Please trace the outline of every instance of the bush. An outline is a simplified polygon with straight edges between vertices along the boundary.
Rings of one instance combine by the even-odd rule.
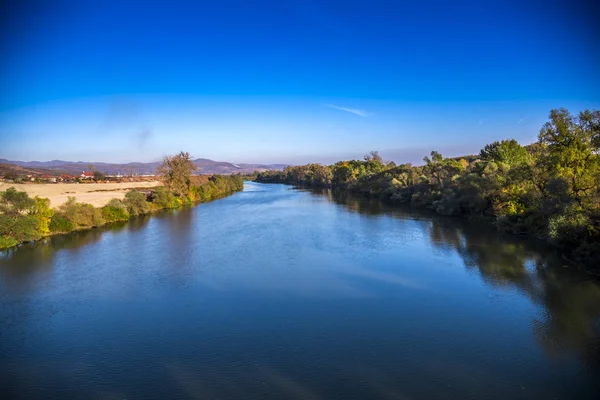
[[[50,200],[46,198],[41,198],[37,195],[34,199],[35,203],[31,209],[30,214],[39,220],[39,225],[38,230],[41,235],[47,235],[50,231],[49,227],[52,218],[54,214],[54,210],[50,206]]]
[[[52,218],[50,223],[49,228],[52,233],[67,233],[73,231],[75,227],[74,223],[67,218],[61,215],[55,214]]]
[[[158,209],[170,209],[179,207],[183,202],[173,194],[163,187],[157,187],[152,194],[152,204]]]
[[[94,207],[90,204],[80,203],[76,201],[75,197],[69,197],[67,202],[60,206],[58,212],[54,214],[64,218],[65,218],[73,224],[74,229],[93,227],[103,225],[105,221],[102,215],[102,210]]]
[[[15,239],[12,237],[0,236],[0,249],[2,249],[12,247],[18,244],[19,242]]]
[[[11,238],[19,242],[34,240],[41,237],[39,230],[40,221],[32,215],[19,215],[11,216],[4,214],[0,214],[0,237]]]
[[[133,190],[131,190],[126,194],[123,202],[127,209],[130,215],[135,216],[148,213],[151,211],[150,204],[147,202],[146,197],[143,193]]]
[[[107,205],[102,208],[102,216],[106,222],[127,221],[130,217],[130,215],[126,208],[126,206],[121,200],[117,199],[112,199]]]

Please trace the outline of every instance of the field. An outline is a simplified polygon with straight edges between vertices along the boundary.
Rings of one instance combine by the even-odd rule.
[[[87,183],[83,184],[71,183],[49,183],[39,184],[29,183],[23,184],[0,182],[0,191],[3,191],[10,187],[14,187],[18,190],[27,192],[31,197],[38,196],[50,199],[52,208],[55,208],[66,202],[69,196],[75,196],[79,202],[89,203],[96,207],[100,207],[106,204],[113,198],[118,198],[122,199],[127,191],[135,188],[144,189],[158,186],[162,184],[156,180],[149,182],[109,183]]]

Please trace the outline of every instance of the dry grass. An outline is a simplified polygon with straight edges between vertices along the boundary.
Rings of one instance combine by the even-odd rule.
[[[79,184],[73,183],[23,184],[0,182],[0,191],[3,191],[10,187],[14,187],[18,190],[27,192],[31,197],[38,196],[50,199],[52,208],[55,208],[66,202],[69,196],[75,196],[78,201],[91,204],[96,207],[101,207],[108,203],[112,198],[123,198],[126,192],[132,189],[144,189],[158,186],[162,184],[156,180],[151,182],[108,183],[91,183]]]

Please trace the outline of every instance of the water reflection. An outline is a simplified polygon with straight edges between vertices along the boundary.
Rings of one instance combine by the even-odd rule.
[[[484,281],[491,285],[516,288],[545,310],[543,319],[533,321],[532,326],[537,339],[547,353],[552,356],[569,355],[572,351],[577,354],[586,369],[594,371],[600,370],[600,283],[594,277],[565,264],[550,247],[510,235],[501,235],[487,227],[457,218],[442,217],[429,213],[416,211],[405,208],[393,208],[377,200],[329,190],[313,191],[351,210],[368,215],[387,214],[402,218],[429,218],[429,235],[431,243],[443,251],[453,251],[461,256],[466,268],[477,270]]]
[[[48,237],[36,242],[27,243],[15,248],[0,251],[0,280],[8,285],[14,284],[18,282],[25,282],[37,275],[51,269],[57,256],[61,252],[67,252],[74,256],[84,252],[86,247],[98,242],[109,233],[114,233],[126,230],[133,232],[139,231],[146,226],[151,216],[140,216],[125,222],[116,222],[97,228],[73,232],[68,234]]]
[[[6,254],[0,261],[0,386],[26,397],[91,398],[111,395],[122,398],[320,398],[593,398],[599,366],[600,285],[588,276],[565,266],[549,249],[514,236],[503,237],[484,225],[390,206],[376,200],[327,191],[292,190],[289,186],[251,184],[248,191],[211,203],[132,220],[124,224],[50,239]]]

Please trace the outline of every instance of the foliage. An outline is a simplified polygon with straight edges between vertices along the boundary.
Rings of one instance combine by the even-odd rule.
[[[127,206],[120,200],[115,198],[110,201],[107,205],[102,208],[102,216],[106,222],[110,222],[125,221],[130,218],[130,214],[127,209]]]
[[[59,214],[55,214],[52,218],[49,226],[51,233],[67,233],[75,230],[75,225],[71,220],[66,217]]]
[[[69,197],[67,202],[61,205],[55,213],[53,219],[61,220],[66,219],[71,224],[73,229],[78,229],[94,227],[102,225],[106,222],[105,221],[102,215],[102,210],[94,207],[92,205],[83,203],[77,202],[75,197]],[[62,227],[69,225],[61,221],[62,222],[58,225]],[[55,228],[58,224],[54,224]]]
[[[98,171],[94,171],[93,174],[93,179],[97,181],[100,180],[105,180],[106,178],[106,176],[102,173]]]
[[[51,209],[49,199],[36,197],[32,200],[26,192],[17,191],[13,186],[0,194],[0,249],[14,246],[20,243],[38,239],[49,234],[66,233],[76,230],[99,226],[108,222],[123,221],[127,220],[132,216],[149,213],[154,209],[176,208],[193,200],[208,201],[219,198],[243,189],[244,179],[241,175],[222,176],[217,174],[210,177],[202,176],[194,177],[198,185],[191,185],[185,196],[177,195],[163,186],[153,190],[148,200],[144,193],[133,190],[126,193],[124,200],[113,199],[105,206],[101,208],[96,208],[89,204],[77,202],[75,197],[69,197],[67,202],[62,205],[56,210]]]
[[[198,185],[192,187],[191,193],[193,198],[197,201],[205,202],[228,195],[229,194],[243,189],[244,179],[239,175],[231,175],[227,176],[223,175],[214,175],[209,178],[208,182]]]
[[[41,199],[31,199],[26,192],[17,191],[13,186],[5,191],[0,193],[0,248],[9,247],[22,242],[35,240],[41,237],[47,227],[43,222],[46,222],[46,211],[39,209],[46,203]]]
[[[24,192],[17,191],[14,187],[10,187],[5,191],[0,193],[0,213],[11,216],[15,216],[21,214],[35,205],[35,200],[30,198],[28,194]]]
[[[163,187],[157,187],[151,195],[151,201],[153,205],[156,209],[170,209],[179,207],[183,203],[180,199]]]
[[[30,215],[38,219],[39,223],[38,230],[39,234],[43,236],[49,234],[50,230],[49,227],[52,218],[54,214],[54,210],[50,206],[50,200],[46,198],[41,198],[37,195],[34,199],[35,204],[31,207],[30,211]]]
[[[287,167],[282,171],[265,171],[256,175],[256,181],[346,189],[395,203],[407,203],[414,207],[425,207],[444,215],[460,215],[478,218],[490,218],[499,229],[515,233],[527,233],[552,242],[561,248],[566,254],[590,265],[600,266],[600,111],[585,111],[574,117],[565,108],[550,111],[549,121],[541,128],[537,143],[522,147],[515,139],[497,141],[485,146],[478,155],[459,158],[447,158],[433,150],[420,167],[404,164],[398,166],[383,161],[377,152],[368,153],[363,160],[340,161],[330,166],[314,164]]]
[[[131,216],[135,216],[149,213],[151,210],[150,204],[147,200],[146,195],[138,191],[135,190],[131,190],[125,194],[125,198],[123,203],[127,211]]]
[[[174,156],[167,156],[163,159],[163,163],[159,167],[157,172],[158,172],[166,188],[173,192],[176,196],[184,197],[189,194],[191,186],[191,175],[197,168],[190,156],[189,153],[181,151],[180,153]]]

